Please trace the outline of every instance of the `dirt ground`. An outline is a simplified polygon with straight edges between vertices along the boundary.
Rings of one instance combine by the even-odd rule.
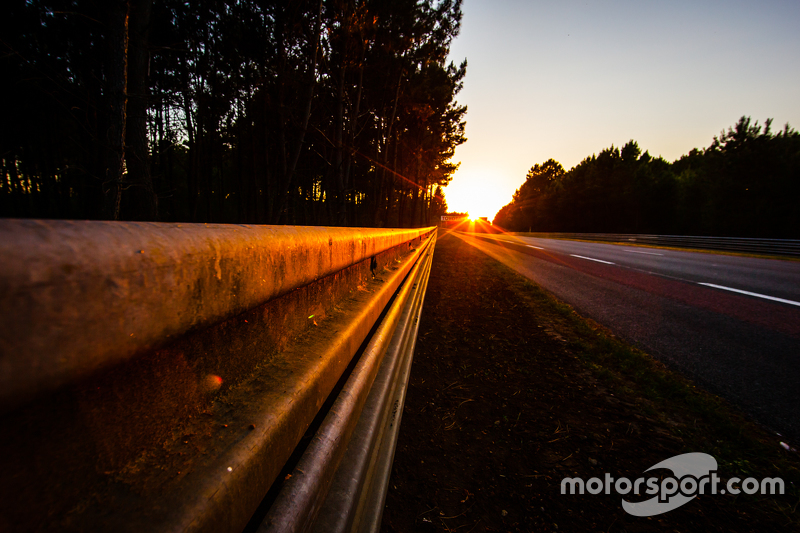
[[[457,238],[444,235],[436,247],[382,526],[382,532],[577,531],[628,532],[651,531],[796,531],[796,518],[791,509],[793,494],[780,501],[761,496],[705,495],[663,515],[644,518],[630,516],[622,509],[620,495],[561,495],[560,484],[563,477],[602,478],[605,473],[634,480],[656,463],[682,453],[713,451],[692,448],[695,444],[682,438],[682,429],[693,425],[679,405],[673,411],[653,402],[630,388],[614,386],[604,369],[589,364],[575,355],[580,348],[553,309],[539,304],[532,284]],[[627,498],[641,501],[651,496]],[[704,436],[713,444],[714,434]],[[720,467],[719,477],[728,478]]]

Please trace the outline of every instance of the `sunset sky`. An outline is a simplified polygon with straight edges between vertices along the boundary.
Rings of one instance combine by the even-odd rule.
[[[471,215],[493,217],[524,181],[527,169],[552,157],[569,170],[584,158],[612,145],[621,146],[632,138],[652,154],[673,161],[693,148],[706,148],[720,131],[734,125],[740,116],[747,115],[760,122],[773,117],[773,132],[787,123],[800,129],[800,0],[759,0],[583,1],[464,0],[461,34],[450,49],[453,62],[468,60],[467,77],[457,102],[468,105],[466,143],[458,148],[454,159],[462,164],[445,193],[450,211],[469,211]]]

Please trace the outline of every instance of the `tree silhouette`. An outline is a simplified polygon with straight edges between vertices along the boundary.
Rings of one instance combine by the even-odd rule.
[[[458,34],[461,17],[460,0],[299,0],[295,2],[239,0],[235,2],[126,0],[106,3],[95,0],[14,0],[3,4],[0,22],[4,37],[0,68],[5,81],[0,109],[5,127],[0,139],[4,179],[0,184],[0,216],[106,218],[178,221],[407,226],[429,223],[438,186],[446,185],[457,166],[449,161],[457,144],[464,143],[464,108],[454,102],[467,68],[446,63],[451,40]]]
[[[551,160],[533,167],[511,201],[497,213],[494,223],[505,228],[518,231],[600,232],[719,235],[724,236],[797,238],[800,228],[800,136],[787,125],[778,135],[771,132],[771,120],[767,120],[763,128],[748,117],[742,117],[735,126],[723,132],[704,150],[695,149],[673,163],[642,153],[638,143],[631,141],[620,149],[613,146],[587,158],[567,172],[546,171],[558,164]]]

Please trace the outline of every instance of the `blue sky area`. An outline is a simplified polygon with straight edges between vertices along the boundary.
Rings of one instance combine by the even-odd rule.
[[[762,123],[768,118],[774,118],[773,131],[787,123],[800,129],[800,1],[641,0],[635,1],[559,1],[464,0],[461,33],[451,47],[451,61],[468,60],[467,77],[457,102],[468,105],[467,143],[458,148],[454,159],[462,164],[445,192],[450,209],[490,218],[510,200],[531,166],[553,157],[568,170],[584,158],[612,145],[621,146],[632,138],[652,154],[673,161],[694,148],[706,148],[720,131],[731,126],[744,114]]]

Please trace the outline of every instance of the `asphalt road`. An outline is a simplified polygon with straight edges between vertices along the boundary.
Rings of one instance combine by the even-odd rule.
[[[582,314],[609,328],[616,334],[682,372],[704,387],[736,404],[760,422],[786,437],[795,444],[800,444],[800,262],[596,243],[499,235],[455,234],[539,284]]]

